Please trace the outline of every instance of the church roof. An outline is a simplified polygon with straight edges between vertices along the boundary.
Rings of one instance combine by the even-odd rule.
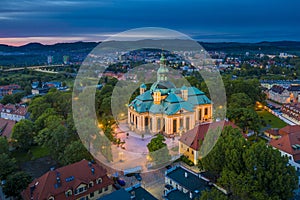
[[[140,85],[140,88],[146,89],[147,87],[144,83]]]
[[[167,75],[168,70],[166,66],[166,58],[162,55],[160,67],[158,70],[157,77],[158,77],[156,82],[152,84],[150,90],[146,91],[142,94],[136,97],[129,105],[129,107],[132,107],[136,112],[141,113],[148,112],[156,114],[162,114],[171,115],[175,114],[182,109],[183,109],[189,112],[193,112],[195,106],[205,104],[211,104],[210,100],[203,92],[198,89],[194,87],[188,87],[184,86],[181,88],[177,88],[172,82],[168,81]],[[154,100],[152,96],[155,91],[159,91],[163,97],[160,104],[154,104]],[[182,90],[188,90],[188,97],[186,101],[182,99],[181,94],[182,96]],[[143,84],[139,87],[146,89],[146,85]]]

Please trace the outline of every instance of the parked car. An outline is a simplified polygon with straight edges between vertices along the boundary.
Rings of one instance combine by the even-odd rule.
[[[173,167],[171,165],[167,165],[166,168],[167,169],[171,169]]]
[[[119,178],[118,177],[117,182],[120,186],[125,186],[126,184],[125,180],[123,180]]]
[[[139,173],[135,173],[134,175],[135,177],[138,181],[142,181],[142,178]]]
[[[116,190],[118,190],[122,188],[120,184],[116,183],[114,183],[113,186]]]

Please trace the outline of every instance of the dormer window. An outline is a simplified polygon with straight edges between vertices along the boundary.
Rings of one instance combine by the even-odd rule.
[[[89,184],[89,188],[93,187],[94,185],[94,184],[92,180]]]
[[[50,200],[54,200],[56,199],[52,196],[51,196],[47,199]]]
[[[69,189],[69,190],[65,192],[66,197],[72,196],[72,190]]]
[[[102,178],[98,178],[96,181],[97,184],[101,184],[102,182]]]

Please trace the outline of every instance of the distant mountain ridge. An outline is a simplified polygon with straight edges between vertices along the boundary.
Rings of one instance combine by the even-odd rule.
[[[236,51],[247,50],[252,51],[258,50],[281,51],[300,51],[300,41],[278,41],[274,42],[262,41],[264,42],[252,43],[226,42],[199,42],[205,49],[209,51],[213,50],[218,51]],[[18,47],[6,45],[4,44],[0,44],[0,52],[20,52],[39,51],[44,52],[59,51],[63,51],[67,52],[70,51],[85,50],[89,51],[96,47],[100,42],[76,42],[72,43],[59,43],[51,45],[46,45],[39,43],[30,43]]]

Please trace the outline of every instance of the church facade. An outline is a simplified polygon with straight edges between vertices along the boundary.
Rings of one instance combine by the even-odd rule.
[[[157,81],[148,89],[146,85],[142,84],[140,87],[140,95],[135,98],[128,106],[128,122],[130,130],[140,133],[149,133],[154,134],[159,133],[163,133],[167,135],[179,135],[195,127],[195,125],[207,122],[211,122],[212,118],[212,105],[211,101],[203,92],[196,88],[183,86],[180,88],[176,88],[174,84],[168,80],[168,74],[169,72],[166,65],[166,58],[162,55],[160,62],[160,66],[157,72]]]

